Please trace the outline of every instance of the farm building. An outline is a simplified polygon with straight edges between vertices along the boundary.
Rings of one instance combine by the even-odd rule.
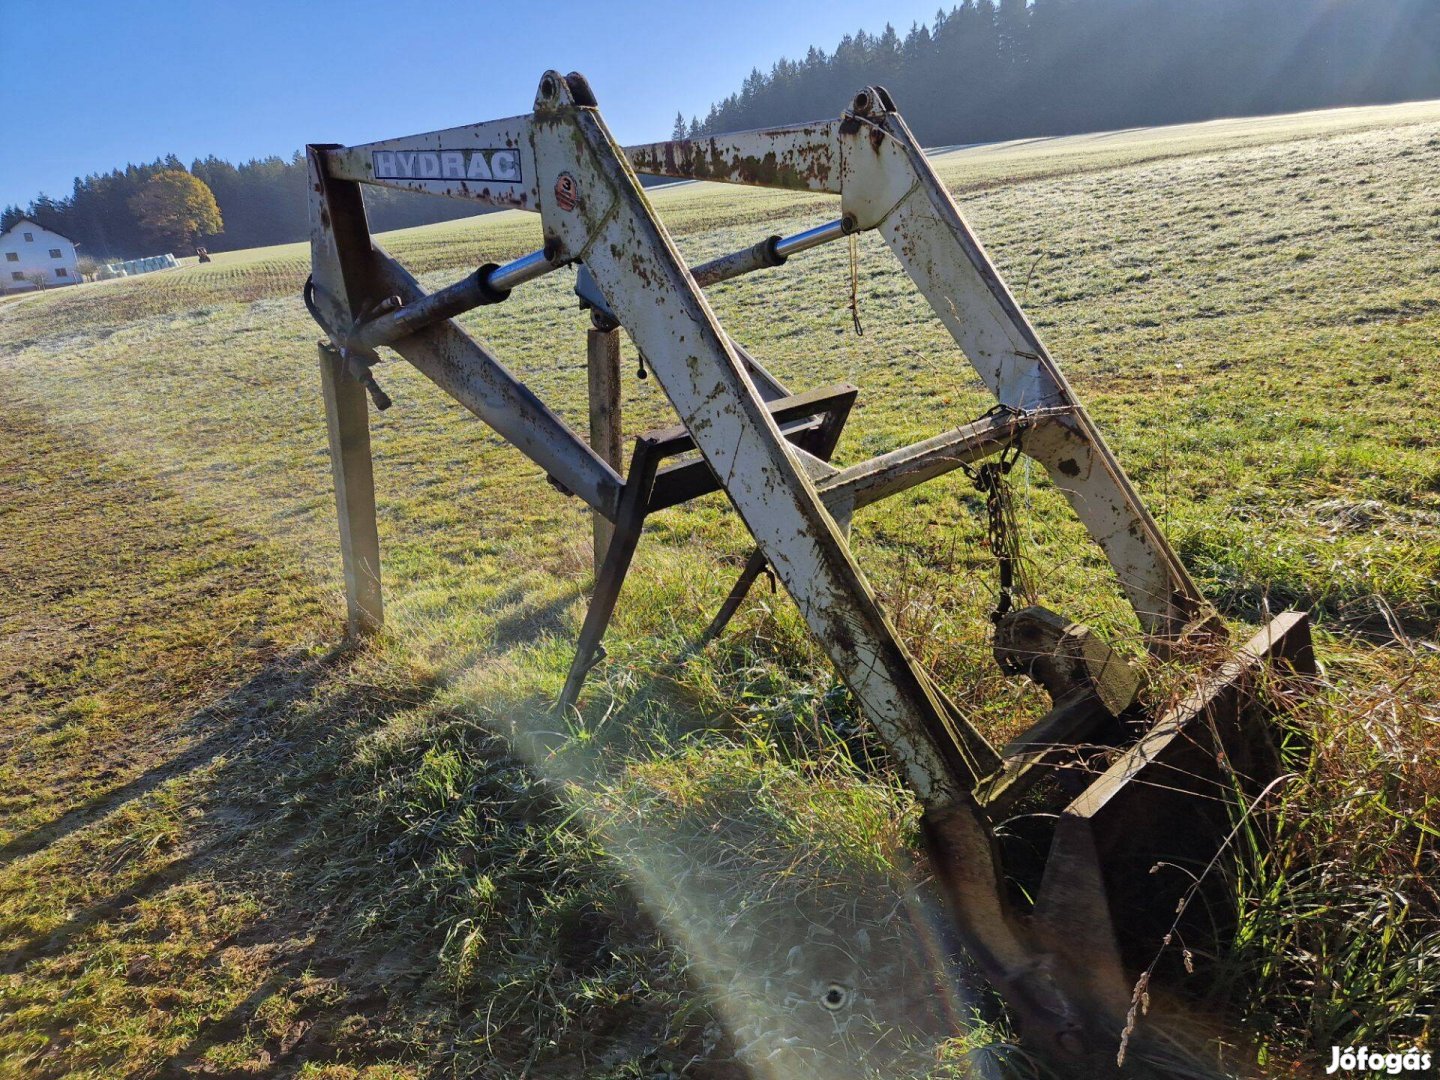
[[[81,279],[77,267],[76,249],[73,242],[58,233],[45,229],[28,219],[21,219],[9,230],[0,234],[0,292],[17,292],[36,288],[79,283]]]

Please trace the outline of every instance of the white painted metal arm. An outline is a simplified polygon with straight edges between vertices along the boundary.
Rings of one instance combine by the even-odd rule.
[[[839,120],[689,139],[636,145],[622,150],[636,172],[679,179],[706,180],[747,185],[839,193]]]
[[[1159,647],[1208,610],[1200,594],[1037,335],[900,115],[883,107],[880,94],[872,91],[857,96],[857,107],[842,126],[842,210],[856,229],[877,228],[988,388],[1002,404],[1018,410],[1062,410],[1025,436],[1023,450],[1042,464],[1111,563],[1147,635]],[[858,110],[863,98],[869,106],[865,113]]]
[[[869,87],[856,96],[850,111],[837,121],[633,146],[624,151],[636,171],[675,177],[840,193],[845,232],[878,229],[996,399],[1013,409],[1061,412],[1026,435],[1024,450],[1043,465],[1110,560],[1146,632],[1162,644],[1207,609],[1199,593],[1046,350],[884,90]]]
[[[575,106],[564,81],[552,72],[543,80],[532,123],[544,229],[563,258],[583,260],[617,320],[626,328],[768,560],[924,803],[935,807],[972,802],[969,785],[979,778],[947,713],[898,640],[810,480],[795,459],[704,298],[595,110]]]
[[[388,343],[408,361],[542,468],[557,485],[576,495],[608,519],[616,515],[622,478],[486,348],[449,319],[438,319]],[[312,258],[315,314],[338,349],[355,349],[362,324],[355,321],[366,302],[393,296],[406,305],[420,301],[425,295],[412,275],[371,241],[357,184],[328,174],[325,162],[344,148],[310,147]],[[524,156],[532,161],[527,143]]]
[[[327,150],[324,163],[330,178],[474,201],[495,208],[536,209],[535,171],[529,136],[530,116],[522,116],[365,144]]]

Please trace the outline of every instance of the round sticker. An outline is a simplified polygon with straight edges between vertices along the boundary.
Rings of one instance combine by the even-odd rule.
[[[568,212],[575,210],[579,200],[578,189],[575,179],[570,173],[564,172],[558,177],[555,187],[555,197],[557,206],[562,210]]]

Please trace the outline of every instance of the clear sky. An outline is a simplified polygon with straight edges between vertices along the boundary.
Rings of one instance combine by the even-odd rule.
[[[363,142],[529,112],[541,72],[550,68],[587,74],[611,129],[624,142],[669,137],[676,109],[703,115],[712,102],[736,90],[753,66],[766,70],[780,56],[800,57],[812,43],[831,51],[844,32],[880,32],[888,19],[903,35],[913,22],[931,19],[938,0],[730,0],[723,2],[479,0],[0,0],[0,204],[25,204],[38,192],[68,197],[74,177],[175,153],[186,163],[210,153],[232,160],[292,152],[307,142]]]

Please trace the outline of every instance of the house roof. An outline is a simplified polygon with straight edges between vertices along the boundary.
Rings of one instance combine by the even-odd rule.
[[[23,218],[18,221],[8,230],[4,232],[0,232],[0,236],[4,236],[9,235],[21,229],[22,226],[28,225],[33,229],[50,233],[73,244],[70,239],[54,230],[48,229],[27,218]]]

